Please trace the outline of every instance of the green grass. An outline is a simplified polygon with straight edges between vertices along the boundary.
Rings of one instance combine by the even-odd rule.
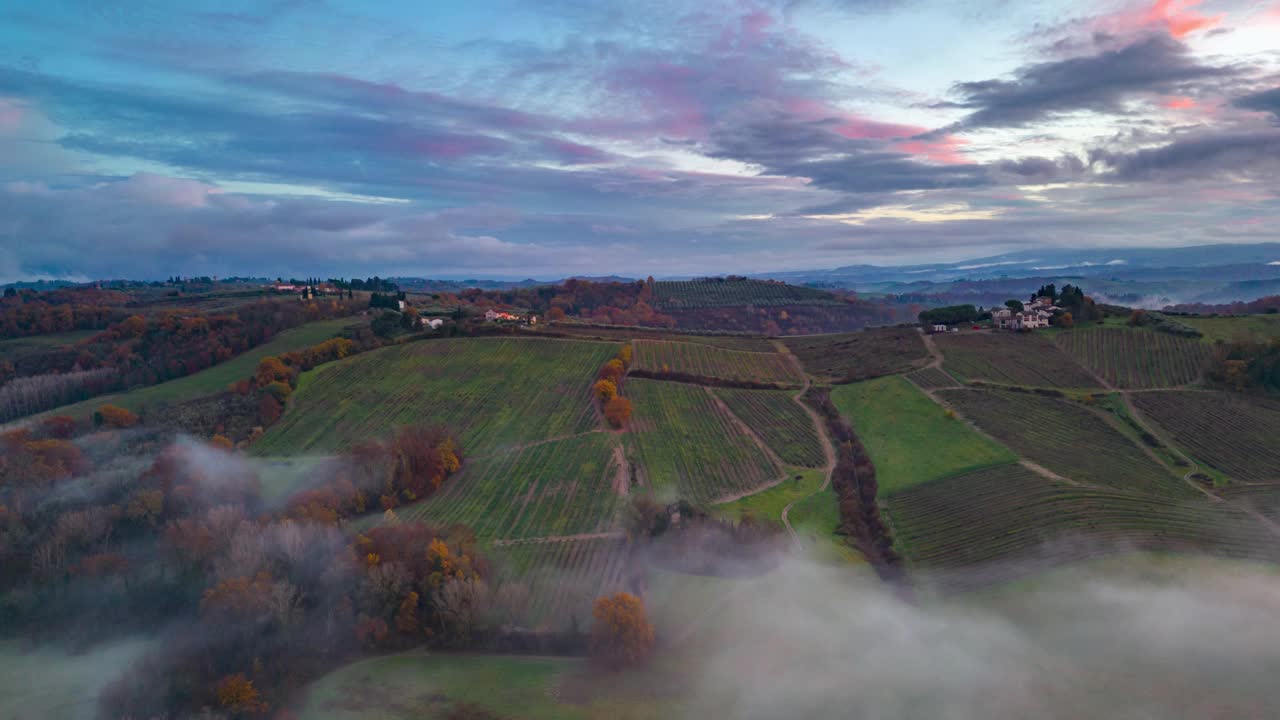
[[[46,350],[53,347],[72,345],[98,334],[102,330],[80,330],[63,333],[50,334],[0,340],[0,357],[3,357],[30,351]]]
[[[306,347],[339,335],[343,329],[357,321],[353,318],[347,318],[309,323],[280,333],[269,341],[231,359],[191,375],[144,388],[101,396],[75,404],[59,407],[36,416],[67,415],[80,419],[91,416],[96,409],[105,404],[113,404],[141,414],[151,408],[192,399],[224,390],[231,384],[251,376],[262,358]]]
[[[521,450],[468,461],[461,475],[450,479],[438,493],[424,501],[397,509],[396,514],[401,520],[419,520],[442,525],[459,523],[471,527],[480,538],[520,538],[605,532],[613,529],[620,497],[613,487],[617,469],[612,461],[617,439],[608,433],[599,433],[539,444]]]
[[[75,653],[52,646],[43,646],[30,650],[22,649],[17,641],[0,641],[0,718],[20,720],[27,718],[45,720],[86,720],[97,717],[97,696],[101,690],[150,648],[148,643],[136,640],[123,641]]]
[[[411,424],[440,424],[459,435],[465,454],[479,456],[554,437],[582,433],[600,426],[589,390],[599,368],[616,353],[616,344],[535,338],[462,338],[416,342],[384,348],[318,367],[303,375],[284,415],[253,448],[260,456],[339,451],[365,439],[387,437],[399,426]]]
[[[768,446],[786,463],[803,467],[822,467],[825,463],[825,456],[815,422],[795,400],[794,391],[776,390],[755,390],[716,388],[714,393],[726,403],[732,412],[765,441]]]
[[[711,502],[728,495],[750,492],[780,477],[781,471],[748,433],[744,432],[731,415],[705,387],[687,384],[631,378],[625,384],[624,393],[633,403],[633,414],[628,433],[624,435],[630,455],[639,465],[648,488],[662,500],[683,498],[696,502]]]
[[[722,518],[737,521],[748,516],[756,520],[769,522],[780,525],[782,508],[811,494],[821,486],[824,476],[821,470],[798,468],[789,468],[786,480],[770,488],[734,501],[713,506],[712,512]]]
[[[837,496],[831,486],[797,502],[789,512],[788,519],[800,539],[801,544],[813,559],[823,563],[835,565],[866,564],[865,558],[841,537],[835,534],[841,523]]]
[[[1203,335],[1203,340],[1210,343],[1218,341],[1231,342],[1239,340],[1254,341],[1263,341],[1280,336],[1280,314],[1258,314],[1254,315],[1213,317],[1194,317],[1172,316],[1175,321],[1197,328]]]
[[[987,467],[1015,462],[1017,458],[1011,451],[986,439],[957,419],[948,416],[945,411],[904,378],[895,376],[837,387],[832,393],[832,399],[838,409],[852,424],[874,463],[881,497],[886,497],[912,486]]]

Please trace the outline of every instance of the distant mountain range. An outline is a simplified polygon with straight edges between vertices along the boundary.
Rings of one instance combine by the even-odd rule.
[[[957,262],[899,266],[852,265],[828,270],[772,272],[753,275],[813,287],[853,290],[867,296],[909,296],[901,299],[932,304],[957,301],[994,304],[1011,295],[1022,296],[1047,283],[1079,285],[1101,300],[1127,305],[1156,308],[1181,302],[1220,303],[1249,300],[1280,293],[1280,243],[1242,245],[1213,245],[1173,248],[1081,249],[1041,249],[1015,252]]]

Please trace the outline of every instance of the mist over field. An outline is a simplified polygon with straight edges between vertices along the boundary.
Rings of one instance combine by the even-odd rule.
[[[1120,569],[1083,565],[1018,590],[916,605],[869,578],[858,579],[794,558],[724,609],[716,624],[734,630],[718,633],[705,666],[698,672],[687,717],[771,718],[786,717],[843,717],[882,720],[937,718],[946,720],[1132,718],[1265,718],[1280,712],[1280,688],[1273,682],[1280,663],[1280,575],[1264,567],[1191,559],[1178,566],[1150,557],[1126,560]]]

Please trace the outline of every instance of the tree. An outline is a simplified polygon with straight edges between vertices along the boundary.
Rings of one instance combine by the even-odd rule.
[[[234,675],[224,676],[217,685],[215,692],[219,705],[234,714],[252,714],[264,712],[269,708],[266,703],[262,701],[259,693],[250,680],[242,672]]]
[[[1057,319],[1057,324],[1062,327],[1066,328],[1070,328],[1074,326],[1074,318],[1072,312],[1063,312]]]
[[[1128,326],[1145,326],[1148,322],[1148,316],[1145,310],[1137,309],[1132,312],[1127,321]]]
[[[1005,302],[1006,306],[1014,312],[1021,312],[1024,310],[1024,306],[1022,302],[1018,300],[1014,299],[1010,299]]]
[[[107,404],[100,407],[95,413],[94,418],[97,425],[120,429],[132,427],[137,424],[138,420],[137,416],[128,410],[114,405]]]
[[[614,358],[605,363],[602,367],[599,373],[599,378],[613,381],[615,384],[625,373],[626,368],[620,359]]]
[[[619,592],[612,596],[601,597],[595,601],[592,612],[594,622],[592,629],[591,647],[593,656],[608,667],[618,668],[637,665],[647,660],[652,652],[655,642],[654,628],[648,619],[643,603],[638,597],[626,592]]]
[[[77,423],[75,419],[69,416],[63,415],[47,417],[41,424],[43,432],[50,437],[58,439],[67,439],[73,436],[77,427]]]
[[[614,381],[606,379],[602,379],[595,382],[592,388],[597,399],[606,403],[614,398],[617,394],[617,387]]]
[[[607,420],[613,427],[618,428],[624,427],[630,419],[632,412],[632,403],[627,399],[619,394],[611,399],[605,404],[604,413]]]

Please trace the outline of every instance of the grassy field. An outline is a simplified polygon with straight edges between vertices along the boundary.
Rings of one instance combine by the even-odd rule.
[[[1205,463],[1235,480],[1246,482],[1280,482],[1280,402],[1223,392],[1170,392],[1134,393],[1132,399],[1141,412],[1166,430],[1174,442],[1198,461]]]
[[[976,380],[1012,385],[1064,388],[1096,388],[1099,384],[1068,355],[1056,347],[1044,334],[1001,332],[976,333],[964,332],[953,334],[938,334],[935,340],[944,355],[944,370],[961,380]]]
[[[614,487],[618,468],[612,459],[619,440],[611,434],[599,432],[582,436],[537,444],[520,450],[468,460],[461,474],[452,479],[435,495],[424,501],[398,509],[396,514],[403,520],[423,520],[438,525],[464,524],[472,528],[481,539],[507,539],[604,532],[615,528],[621,497]]]
[[[460,435],[465,453],[478,456],[554,437],[581,433],[599,426],[589,389],[599,367],[617,352],[613,344],[533,338],[461,338],[417,342],[385,348],[324,365],[303,375],[284,415],[253,448],[259,455],[282,455],[341,450],[363,439],[390,435],[397,426],[409,424],[440,424]]]
[[[1280,314],[1258,314],[1254,315],[1211,317],[1195,317],[1173,316],[1175,321],[1197,328],[1203,335],[1203,340],[1210,343],[1218,341],[1231,342],[1239,340],[1252,341],[1265,341],[1280,335]]]
[[[965,389],[939,391],[941,396],[977,425],[1027,458],[1069,479],[1102,487],[1173,497],[1194,497],[1198,494],[1168,468],[1151,458],[1106,418],[1072,402],[1028,393]]]
[[[0,357],[6,358],[23,353],[35,351],[45,351],[51,348],[75,344],[98,334],[101,330],[81,330],[62,333],[50,334],[0,340]]]
[[[633,343],[635,368],[653,371],[672,372],[719,379],[800,386],[804,380],[790,357],[778,352],[747,352],[725,349],[706,344],[659,340],[638,340]]]
[[[781,477],[782,471],[748,434],[743,431],[706,388],[686,384],[631,378],[626,383],[625,394],[633,401],[634,409],[630,431],[624,435],[629,445],[629,453],[639,464],[651,492],[661,499],[683,498],[696,502],[711,502],[726,495],[749,492]]]
[[[144,388],[101,396],[82,402],[60,407],[36,416],[67,415],[80,419],[88,417],[103,404],[114,404],[142,414],[150,408],[183,401],[223,391],[232,383],[251,376],[262,358],[310,346],[339,335],[343,329],[359,321],[356,317],[309,323],[280,333],[267,342],[224,362],[191,375]]]
[[[945,411],[903,377],[888,377],[835,388],[831,398],[840,411],[852,424],[875,464],[880,496],[885,497],[913,486],[967,471],[1017,461],[1013,453],[981,436],[959,420],[948,416]]]
[[[92,720],[98,717],[97,697],[99,692],[133,662],[149,649],[149,644],[139,640],[124,641],[77,652],[51,646],[23,650],[16,641],[0,641],[0,718],[7,720]]]
[[[713,391],[729,406],[730,410],[763,439],[776,454],[786,463],[803,467],[821,467],[825,462],[825,456],[818,431],[813,420],[797,403],[793,391],[777,390],[751,390],[718,388]]]
[[[819,470],[796,468],[790,468],[786,480],[763,491],[726,503],[713,506],[712,510],[715,515],[729,520],[738,521],[745,517],[781,525],[781,513],[784,507],[813,493],[821,486],[825,474]]]
[[[887,500],[887,510],[898,549],[928,581],[950,590],[971,589],[1013,579],[1036,569],[1102,555],[1143,550],[1171,550],[1214,553],[1234,557],[1277,559],[1274,537],[1242,511],[1203,500],[1173,501],[1165,498],[1080,487],[1048,480],[1016,464],[976,472],[914,487]]]
[[[1196,381],[1209,359],[1211,351],[1206,344],[1197,340],[1139,328],[1117,327],[1081,327],[1059,334],[1056,339],[1057,345],[1079,362],[1119,388],[1155,388],[1181,386]]]
[[[927,360],[928,352],[915,328],[895,328],[872,329],[850,333],[794,337],[784,339],[785,344],[800,360],[808,374],[821,382],[844,383],[907,371]]]

